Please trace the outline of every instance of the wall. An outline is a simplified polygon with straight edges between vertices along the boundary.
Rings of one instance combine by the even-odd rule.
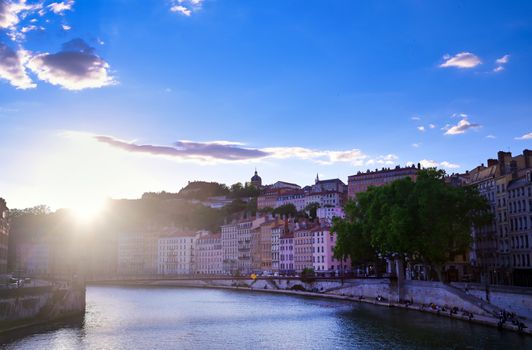
[[[487,295],[491,304],[508,311],[516,313],[529,319],[532,319],[532,288],[505,286],[488,286],[488,293],[486,293],[486,286],[478,284],[473,284],[467,283],[468,293],[480,299],[485,300]],[[465,291],[466,283],[453,283],[453,285]]]
[[[85,311],[85,287],[74,286],[64,288],[46,287],[34,287],[4,290],[0,290],[0,331],[4,331],[11,328],[23,327],[30,324],[58,319],[69,316],[79,315],[83,315]]]

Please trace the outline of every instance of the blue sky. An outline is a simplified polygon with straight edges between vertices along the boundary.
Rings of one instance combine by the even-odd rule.
[[[141,0],[42,1],[0,0],[0,193],[11,207],[25,207],[44,203],[56,208],[104,197],[136,198],[146,191],[176,191],[190,179],[228,182],[247,181],[256,166],[266,184],[280,180],[309,184],[316,176],[346,178],[357,171],[413,162],[439,166],[450,172],[463,172],[495,156],[499,149],[518,153],[532,145],[532,3],[524,1],[323,1]]]

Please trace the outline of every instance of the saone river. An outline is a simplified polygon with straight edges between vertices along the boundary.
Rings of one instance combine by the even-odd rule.
[[[183,288],[139,288],[90,286],[87,290],[87,310],[83,321],[72,324],[65,324],[11,341],[0,346],[6,349],[169,349],[499,349],[532,349],[532,338],[508,332],[499,332],[495,329],[417,312],[342,301],[253,292]]]

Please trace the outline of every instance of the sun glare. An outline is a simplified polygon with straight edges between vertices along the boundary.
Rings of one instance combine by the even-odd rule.
[[[89,223],[95,219],[105,208],[105,200],[99,199],[91,199],[85,198],[71,206],[71,210],[75,218],[79,223],[84,224]]]

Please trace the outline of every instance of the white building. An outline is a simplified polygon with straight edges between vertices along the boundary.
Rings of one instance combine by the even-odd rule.
[[[157,245],[157,241],[160,234],[158,231],[150,230],[141,230],[132,232],[123,232],[118,235],[117,242],[117,270],[118,274],[127,275],[152,275],[157,273],[157,260],[158,254]]]
[[[195,253],[195,270],[196,274],[201,274],[218,275],[223,273],[223,254],[221,240],[221,233],[216,234],[212,234],[201,237],[196,240]]]
[[[163,275],[183,275],[192,274],[194,271],[194,254],[196,239],[200,237],[195,233],[180,233],[179,235],[158,238],[158,250],[157,273]]]
[[[321,207],[317,209],[317,218],[321,219],[320,220],[320,221],[324,221],[329,223],[333,221],[331,220],[336,217],[341,218],[345,218],[345,214],[342,207],[338,206],[335,206],[331,207]]]
[[[223,261],[223,268],[224,272],[229,274],[234,272],[237,270],[238,254],[237,226],[236,223],[221,225],[221,238]]]

